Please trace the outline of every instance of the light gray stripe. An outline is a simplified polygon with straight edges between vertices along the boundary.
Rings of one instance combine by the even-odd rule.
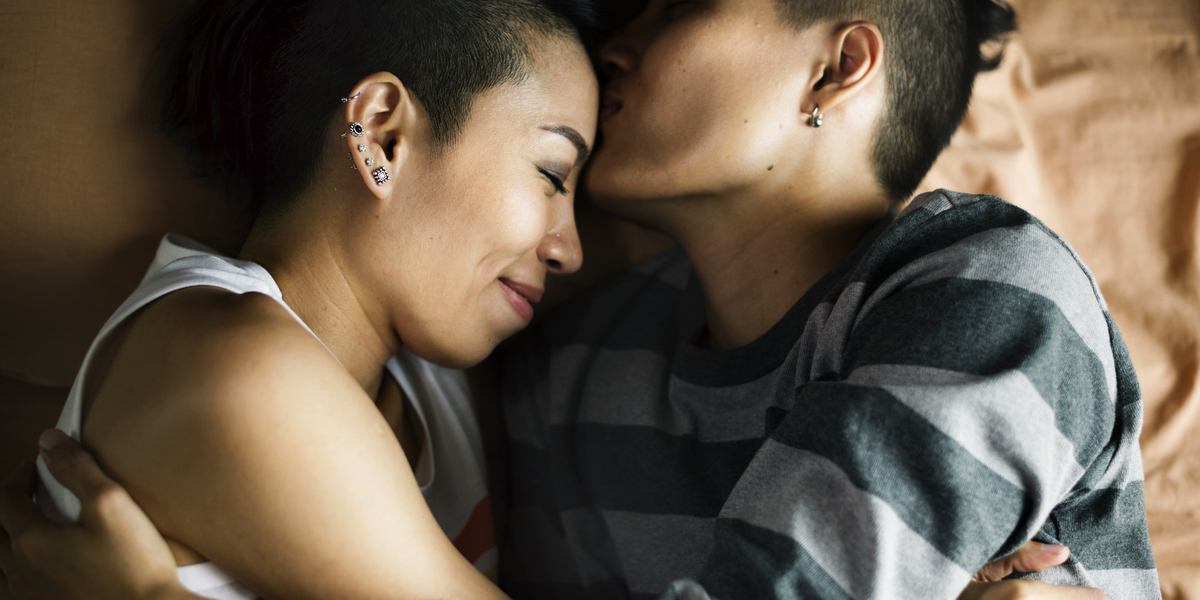
[[[676,515],[659,515],[617,511],[602,511],[621,559],[629,588],[634,592],[660,593],[678,578],[698,577],[713,544],[713,531],[715,519]]]
[[[1090,571],[1089,573],[1100,589],[1112,600],[1131,600],[1150,599],[1158,600],[1162,598],[1157,571],[1153,569],[1115,569]]]
[[[836,464],[819,455],[768,440],[745,473],[722,510],[721,517],[739,519],[795,539],[823,570],[853,598],[954,598],[964,588],[971,575],[942,554],[906,524],[886,502],[856,487]]]
[[[1029,538],[1086,471],[1075,459],[1075,445],[1056,427],[1056,415],[1024,373],[1011,371],[988,377],[927,367],[903,365],[868,365],[855,370],[846,381],[851,383],[881,387],[967,450],[978,461],[1023,491],[1038,504],[1038,514],[1024,520],[1036,529],[1024,532]]]
[[[940,190],[939,191],[919,195],[912,200],[899,215],[899,218],[903,218],[910,213],[920,210],[928,212],[932,215],[936,215],[949,209],[954,206]]]
[[[927,255],[907,265],[890,277],[872,294],[859,313],[857,325],[875,305],[905,288],[953,277],[1009,284],[1042,296],[1055,303],[1088,348],[1093,352],[1104,368],[1110,401],[1116,402],[1116,371],[1107,322],[1091,280],[1068,248],[1035,224],[1015,227],[997,228],[966,238],[947,248]]]
[[[754,381],[728,387],[708,387],[671,377],[668,359],[655,351],[638,349],[616,350],[594,350],[594,360],[588,373],[588,384],[578,405],[578,419],[572,418],[568,401],[552,403],[551,424],[584,423],[657,428],[671,435],[695,435],[700,442],[720,442],[762,438],[765,434],[763,410],[770,400],[778,368]],[[579,372],[587,348],[571,345],[554,356],[554,372]],[[561,399],[574,392],[568,381],[550,388],[550,393]]]

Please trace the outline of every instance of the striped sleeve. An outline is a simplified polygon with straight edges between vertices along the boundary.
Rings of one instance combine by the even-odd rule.
[[[1130,441],[1127,412],[1133,401],[1120,399],[1111,327],[1094,285],[1068,248],[1038,223],[989,229],[932,252],[891,273],[886,279],[849,286],[827,311],[830,333],[819,339],[836,356],[822,362],[832,368],[795,389],[795,405],[765,442],[734,489],[716,522],[714,546],[697,581],[677,582],[663,597],[736,599],[740,598],[955,598],[981,565],[1012,552],[1037,535],[1070,539],[1088,562],[1089,550],[1107,534],[1125,544],[1090,557],[1094,564],[1074,562],[1061,583],[1096,585],[1103,573],[1152,570],[1140,487],[1140,457],[1136,454],[1136,431]],[[1143,586],[1125,598],[1151,597],[1158,591]]]

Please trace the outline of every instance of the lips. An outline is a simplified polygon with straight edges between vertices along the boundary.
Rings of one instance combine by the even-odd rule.
[[[603,93],[599,117],[600,122],[603,122],[610,118],[622,109],[623,103],[616,95],[613,91],[610,90]]]
[[[540,302],[543,294],[543,290],[513,281],[502,277],[498,282],[506,298],[515,310],[527,323],[531,321],[533,316],[532,304]]]

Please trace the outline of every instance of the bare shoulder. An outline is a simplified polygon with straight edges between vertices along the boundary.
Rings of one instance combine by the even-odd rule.
[[[286,386],[304,386],[315,380],[334,380],[351,386],[346,391],[360,391],[326,348],[273,299],[256,293],[236,294],[216,288],[200,287],[177,291],[151,304],[132,319],[110,351],[107,365],[94,388],[94,408],[87,421],[126,408],[138,413],[190,408],[199,411],[246,410],[254,407],[243,400],[253,397],[267,402]]]
[[[262,445],[280,441],[290,433],[303,434],[303,428],[279,426],[315,414],[331,415],[345,409],[364,411],[373,406],[368,397],[323,345],[271,298],[257,294],[236,294],[215,288],[191,288],[164,297],[141,311],[115,339],[103,372],[98,374],[84,426],[83,438],[119,480],[128,487],[166,533],[170,528],[171,511],[161,509],[196,491],[195,486],[228,476],[213,461],[252,468]]]

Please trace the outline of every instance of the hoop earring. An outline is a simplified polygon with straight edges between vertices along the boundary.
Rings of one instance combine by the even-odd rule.
[[[823,115],[819,114],[819,105],[815,105],[811,115],[811,119],[810,123],[813,128],[818,128],[822,126],[823,122]]]

